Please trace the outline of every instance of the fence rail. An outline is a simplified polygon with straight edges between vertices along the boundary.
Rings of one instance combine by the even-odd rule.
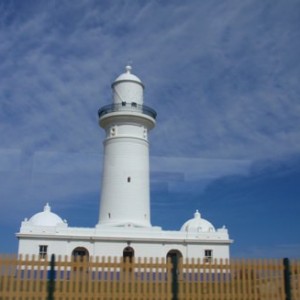
[[[247,299],[258,300],[295,300],[300,299],[300,261],[296,260],[262,259],[221,260],[209,262],[198,260],[180,260],[175,259],[169,260],[154,258],[150,259],[136,258],[130,261],[122,258],[100,257],[90,257],[86,259],[80,259],[75,261],[68,257],[57,257],[54,262],[54,257],[42,259],[27,256],[23,257],[18,257],[10,255],[0,255],[0,300],[45,299],[49,300],[101,299],[121,300],[132,299],[175,300],[179,299],[190,300],[196,299],[211,300],[215,299],[222,300]]]

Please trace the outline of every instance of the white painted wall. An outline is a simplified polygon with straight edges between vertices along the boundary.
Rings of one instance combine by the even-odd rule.
[[[80,247],[86,248],[91,256],[113,256],[121,257],[124,249],[128,245],[134,249],[135,253],[135,257],[166,257],[167,253],[172,250],[179,250],[182,254],[183,258],[204,258],[204,250],[213,250],[213,258],[224,259],[229,258],[229,247],[232,241],[228,237],[227,229],[219,229],[215,232],[197,233],[190,233],[178,231],[165,231],[152,227],[154,229],[114,228],[108,227],[98,228],[94,228],[50,227],[33,226],[23,221],[23,226],[17,235],[19,239],[19,254],[39,255],[39,245],[48,245],[48,254],[65,255],[70,256],[75,248]]]
[[[132,224],[132,226],[141,226],[146,227],[150,226],[150,201],[149,178],[149,163],[148,142],[141,139],[120,137],[118,138],[110,138],[105,141],[105,146],[101,196],[100,209],[99,224],[106,224],[117,225]]]
[[[45,239],[41,238],[37,239],[29,238],[24,239],[22,238],[19,243],[19,254],[38,255],[40,245],[48,245],[48,255],[52,254],[64,256],[71,256],[73,250],[78,247],[83,247],[87,249],[90,256],[122,257],[123,251],[128,245],[134,249],[135,257],[166,257],[168,252],[172,250],[179,250],[182,254],[183,258],[192,258],[196,259],[200,258],[204,258],[204,250],[209,249],[213,251],[213,258],[221,259],[229,259],[229,244],[226,243],[218,245],[203,243],[192,244],[175,242],[166,243],[162,242],[138,242],[134,241],[129,244],[125,241],[89,241],[67,240],[62,240],[53,238],[49,239]]]

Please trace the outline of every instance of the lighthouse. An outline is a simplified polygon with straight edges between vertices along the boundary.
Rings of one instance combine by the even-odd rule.
[[[148,133],[155,126],[156,112],[152,109],[144,105],[143,95],[144,91],[144,86],[140,79],[131,72],[131,66],[126,66],[125,72],[118,77],[112,84],[112,92],[113,96],[112,103],[99,109],[98,113],[99,117],[99,124],[105,131],[103,168],[100,203],[100,209],[98,226],[151,227],[150,216],[149,161],[149,148]]]
[[[112,82],[112,102],[100,108],[98,112],[100,126],[105,132],[103,143],[104,150],[99,215],[95,220],[96,226],[92,227],[79,227],[69,226],[68,222],[52,211],[49,204],[45,205],[44,210],[35,214],[30,218],[25,218],[17,235],[19,242],[18,254],[29,255],[37,255],[42,258],[50,254],[75,257],[81,256],[128,257],[166,258],[175,256],[184,258],[203,259],[210,262],[213,258],[222,259],[228,259],[230,254],[230,245],[233,241],[229,237],[228,231],[226,227],[217,228],[210,222],[202,217],[198,209],[192,218],[187,220],[179,230],[165,230],[159,226],[152,226],[150,213],[149,160],[149,131],[156,126],[156,112],[151,108],[143,104],[144,86],[141,80],[133,74],[131,66],[126,66],[125,71]]]

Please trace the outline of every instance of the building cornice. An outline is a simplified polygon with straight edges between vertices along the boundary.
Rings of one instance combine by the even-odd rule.
[[[152,236],[150,240],[149,237],[140,237],[132,235],[123,236],[116,237],[118,236],[111,236],[81,235],[67,235],[47,234],[29,233],[31,234],[23,233],[18,233],[15,235],[19,238],[26,239],[35,239],[71,241],[76,240],[94,242],[99,242],[97,241],[106,242],[110,242],[114,241],[118,242],[131,241],[129,242],[156,243],[163,243],[168,244],[172,243],[205,244],[221,244],[228,245],[234,242],[230,239],[209,239],[206,237],[201,238],[177,237],[168,237],[170,238],[162,237],[154,237]]]

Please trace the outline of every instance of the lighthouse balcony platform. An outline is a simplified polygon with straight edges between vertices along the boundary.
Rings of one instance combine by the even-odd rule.
[[[102,107],[98,110],[98,114],[99,118],[107,114],[115,112],[130,112],[141,113],[151,117],[151,118],[156,119],[157,114],[155,110],[147,106],[139,104],[135,102],[125,102],[124,100],[124,102],[107,105]]]

